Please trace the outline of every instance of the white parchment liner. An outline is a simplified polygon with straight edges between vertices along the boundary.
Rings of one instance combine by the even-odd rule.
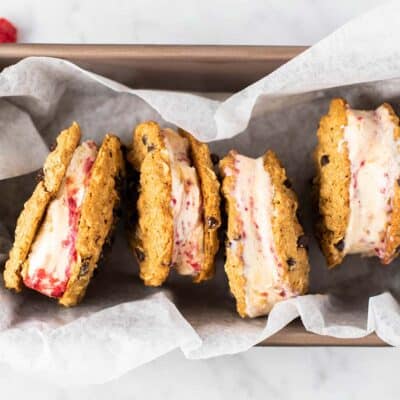
[[[311,154],[315,144],[315,134],[320,116],[325,113],[332,96],[343,96],[356,108],[372,108],[387,100],[399,112],[400,86],[400,49],[397,34],[400,5],[391,3],[352,21],[310,49],[268,76],[222,102],[191,94],[130,89],[61,60],[45,58],[26,59],[2,72],[0,78],[0,261],[4,261],[10,245],[16,218],[34,185],[34,171],[41,167],[50,145],[60,130],[75,120],[81,125],[85,137],[100,141],[106,132],[111,131],[119,135],[126,144],[130,144],[132,128],[139,122],[152,119],[164,124],[180,126],[192,132],[200,139],[211,142],[212,150],[223,156],[232,147],[250,156],[259,156],[269,147],[276,151],[286,167],[300,200],[305,230],[312,238],[312,217],[309,181],[313,174]],[[0,287],[0,360],[25,373],[36,374],[63,384],[100,383],[114,378],[175,348],[181,348],[188,358],[204,358],[243,351],[276,332],[300,315],[307,330],[320,334],[349,338],[361,337],[374,331],[389,344],[400,345],[400,309],[396,298],[400,293],[400,260],[383,268],[376,260],[348,257],[343,265],[329,272],[314,240],[311,244],[311,294],[278,304],[267,319],[243,320],[236,316],[220,261],[216,280],[195,287],[184,278],[173,277],[163,289],[144,288],[137,276],[137,266],[127,247],[122,228],[119,230],[114,247],[91,284],[84,302],[77,308],[63,309],[45,297],[28,290],[17,296]]]

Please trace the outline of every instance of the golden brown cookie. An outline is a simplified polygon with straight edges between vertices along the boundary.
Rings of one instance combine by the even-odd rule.
[[[203,205],[204,235],[204,252],[205,256],[203,268],[198,275],[194,277],[194,282],[199,282],[214,277],[214,260],[219,248],[218,229],[221,225],[220,204],[220,185],[214,170],[208,145],[199,141],[186,131],[178,131],[188,139],[190,147],[191,158],[199,176]]]
[[[344,139],[344,128],[347,123],[346,107],[347,103],[342,99],[334,99],[331,103],[327,114],[321,118],[317,133],[318,143],[314,156],[317,173],[314,180],[315,189],[318,194],[318,205],[320,218],[317,225],[317,234],[323,251],[329,266],[335,266],[343,260],[342,246],[347,227],[350,209],[349,204],[350,164],[347,146],[343,146],[343,151],[339,152],[339,145]]]
[[[295,193],[291,188],[291,184],[286,175],[286,172],[274,152],[268,150],[264,157],[264,164],[265,170],[269,173],[274,190],[273,203],[273,207],[275,212],[272,221],[272,227],[276,250],[282,265],[282,279],[296,292],[300,294],[306,293],[308,289],[308,281],[309,265],[307,251],[307,239],[299,222],[297,217],[298,201]]]
[[[162,284],[168,276],[171,265],[173,246],[173,221],[172,210],[170,205],[171,199],[171,177],[168,157],[165,151],[155,149],[144,158],[141,165],[140,172],[140,192],[137,204],[138,217],[138,221],[135,233],[131,234],[130,244],[137,257],[140,267],[140,276],[146,285],[151,286],[158,286]]]
[[[128,155],[128,160],[136,170],[140,172],[140,191],[137,205],[138,223],[129,233],[129,242],[138,260],[140,267],[140,276],[147,286],[160,286],[168,276],[172,257],[173,241],[173,221],[172,210],[170,206],[171,198],[171,180],[170,163],[159,125],[151,121],[137,125],[133,135],[133,146]]]
[[[226,252],[225,271],[228,277],[230,290],[235,298],[237,311],[241,317],[246,317],[246,298],[245,289],[247,280],[244,275],[243,248],[243,242],[237,241],[238,250],[234,249],[231,245],[233,241],[241,236],[242,228],[242,224],[237,222],[241,219],[236,206],[236,202],[232,195],[236,182],[234,175],[228,175],[224,173],[228,168],[233,170],[235,162],[234,155],[231,151],[229,154],[220,161],[219,165],[222,177],[222,193],[225,199],[226,213],[228,217],[226,247]]]
[[[142,123],[137,126],[133,134],[133,145],[131,150],[128,154],[128,160],[137,171],[140,171],[141,166],[147,154],[152,152],[154,150],[165,150],[164,142],[160,133],[161,129],[157,123],[152,121]]]
[[[56,147],[48,156],[43,167],[43,181],[46,189],[53,197],[58,191],[67,168],[72,158],[74,152],[80,142],[81,134],[79,125],[74,121],[73,124],[67,129],[60,133],[56,140]]]
[[[173,201],[172,194],[172,172],[171,161],[164,137],[166,133],[173,136],[177,135],[188,141],[190,163],[195,168],[200,189],[202,202],[204,233],[203,237],[204,259],[199,268],[199,272],[193,275],[193,282],[200,282],[213,276],[214,268],[214,258],[218,248],[217,230],[220,225],[219,202],[219,185],[212,167],[208,146],[197,141],[189,134],[183,131],[179,134],[169,129],[162,130],[156,122],[148,122],[138,125],[133,136],[133,146],[127,158],[134,168],[140,172],[140,192],[137,204],[138,220],[136,228],[130,232],[129,237],[130,244],[138,259],[140,267],[140,275],[146,285],[155,286],[161,285],[167,278],[171,267],[178,267],[173,262],[174,247],[178,241],[174,241],[174,218],[172,206]]]
[[[14,243],[5,266],[4,275],[5,284],[7,288],[16,290],[18,293],[22,288],[21,269],[24,261],[27,256],[47,207],[52,198],[56,195],[75,150],[79,143],[81,135],[79,125],[74,122],[71,127],[61,132],[57,139],[56,146],[54,150],[49,154],[44,164],[42,180],[36,187],[32,195],[25,204],[17,222]]]
[[[226,202],[228,221],[225,270],[227,274],[231,291],[235,298],[238,314],[243,317],[250,316],[265,315],[276,302],[292,296],[307,292],[309,267],[307,252],[307,242],[296,215],[298,204],[296,197],[286,176],[286,172],[273,152],[269,150],[262,158],[260,167],[268,174],[272,196],[270,205],[265,203],[263,198],[260,203],[256,203],[252,194],[262,189],[258,186],[254,188],[255,182],[250,182],[245,189],[249,194],[248,203],[242,190],[240,191],[241,201],[245,211],[239,208],[235,192],[235,188],[238,183],[238,176],[243,173],[237,162],[238,153],[231,151],[220,163],[220,167],[223,178],[222,189]],[[250,206],[256,207],[270,207],[271,213],[269,224],[271,231],[271,243],[263,242],[263,246],[267,245],[272,249],[277,267],[275,272],[271,273],[271,279],[270,286],[262,289],[259,298],[258,309],[255,314],[248,311],[250,306],[247,294],[251,287],[252,283],[248,281],[246,268],[254,268],[255,265],[245,265],[244,254],[244,246],[253,246],[249,241],[249,233],[245,231],[244,226],[249,223],[249,219],[252,212]],[[260,241],[266,239],[259,233],[268,229],[262,226],[265,221],[258,219],[251,222]],[[250,161],[251,175],[255,170],[257,161],[245,158]],[[261,270],[260,275],[264,275],[266,265],[258,265]],[[257,181],[257,186],[264,183]]]
[[[91,177],[81,210],[76,246],[79,261],[73,264],[70,278],[66,290],[58,302],[65,306],[72,306],[81,301],[99,260],[103,247],[115,224],[115,212],[120,202],[120,188],[124,173],[124,162],[119,138],[111,134],[107,134],[99,150],[91,172]]]
[[[388,224],[386,234],[386,246],[385,253],[381,260],[383,264],[387,264],[391,262],[398,254],[400,249],[400,187],[399,180],[397,180],[394,187],[394,195],[392,201],[392,212]],[[389,104],[385,103],[384,105],[388,110],[395,127],[393,134],[394,138],[396,141],[400,139],[400,122],[398,117],[395,113],[393,109]]]

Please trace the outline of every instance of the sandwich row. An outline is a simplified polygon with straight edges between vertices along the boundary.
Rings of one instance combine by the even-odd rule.
[[[99,148],[93,141],[80,142],[80,127],[75,123],[58,136],[56,145],[45,161],[41,178],[18,218],[14,243],[4,270],[5,287],[20,292],[24,286],[56,299],[64,306],[76,305],[83,297],[101,255],[103,247],[109,240],[117,219],[125,180],[130,181],[126,204],[133,205],[127,224],[129,243],[138,260],[141,278],[147,286],[161,286],[172,270],[191,277],[194,283],[213,278],[221,223],[221,192],[225,202],[227,221],[225,247],[225,269],[238,312],[243,317],[254,317],[267,314],[278,301],[306,293],[308,285],[309,266],[307,252],[307,239],[297,218],[297,200],[285,171],[274,153],[270,150],[255,160],[232,150],[216,166],[207,145],[198,141],[189,133],[161,127],[153,122],[145,122],[136,127],[131,148],[125,153],[117,136],[108,134]],[[400,247],[400,177],[399,120],[389,105],[385,104],[373,111],[352,110],[343,99],[333,99],[327,114],[321,118],[317,134],[318,144],[315,152],[316,176],[313,183],[318,205],[319,220],[316,231],[323,252],[330,267],[340,264],[346,254],[377,255],[385,265],[394,259]],[[132,184],[132,168],[140,178]],[[221,185],[215,170],[220,171]]]

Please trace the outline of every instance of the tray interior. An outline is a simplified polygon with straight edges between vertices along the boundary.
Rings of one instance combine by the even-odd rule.
[[[253,82],[269,73],[296,55],[305,50],[305,47],[265,46],[169,46],[147,45],[78,45],[19,44],[0,46],[0,70],[19,61],[23,58],[31,56],[46,56],[66,59],[92,71],[136,88],[160,89],[211,92],[234,92],[242,89]],[[278,346],[384,346],[385,344],[374,334],[359,339],[340,339],[317,335],[305,331],[300,321],[297,320],[261,344],[265,346],[273,345]]]

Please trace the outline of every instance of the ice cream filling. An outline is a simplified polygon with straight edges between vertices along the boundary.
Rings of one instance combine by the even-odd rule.
[[[97,154],[96,144],[92,141],[88,141],[81,144],[74,153],[56,197],[48,206],[45,216],[28,256],[26,269],[23,270],[23,280],[25,285],[48,296],[58,298],[62,296],[67,286],[71,273],[71,266],[78,261],[79,256],[76,249],[76,242],[78,230],[78,226],[82,205],[90,178],[91,170]]]
[[[263,158],[253,159],[231,152],[234,157],[234,165],[225,168],[224,172],[226,176],[234,176],[235,182],[231,193],[236,209],[236,219],[233,223],[240,228],[240,234],[236,237],[229,237],[230,251],[243,262],[243,273],[246,280],[245,288],[246,314],[250,317],[254,317],[267,314],[272,308],[274,304],[293,295],[280,278],[282,266],[276,251],[272,227],[272,218],[274,214],[273,200],[274,190],[269,174],[265,169]]]
[[[203,263],[204,256],[203,241],[204,230],[201,210],[202,204],[201,194],[198,177],[195,167],[191,166],[189,155],[189,147],[188,140],[177,133],[169,129],[165,129],[162,133],[171,164],[172,189],[171,198],[171,206],[173,214],[174,233],[173,244],[172,264],[181,275],[197,275],[199,272]]]
[[[344,253],[362,253],[366,255],[376,255],[381,258],[385,252],[386,239],[386,230],[392,208],[392,201],[394,193],[394,186],[400,175],[399,143],[394,138],[395,125],[392,120],[388,110],[384,105],[372,111],[347,110],[347,124],[344,128],[344,140],[347,145],[351,167],[351,175],[349,191],[350,207],[349,219],[344,241]]]

